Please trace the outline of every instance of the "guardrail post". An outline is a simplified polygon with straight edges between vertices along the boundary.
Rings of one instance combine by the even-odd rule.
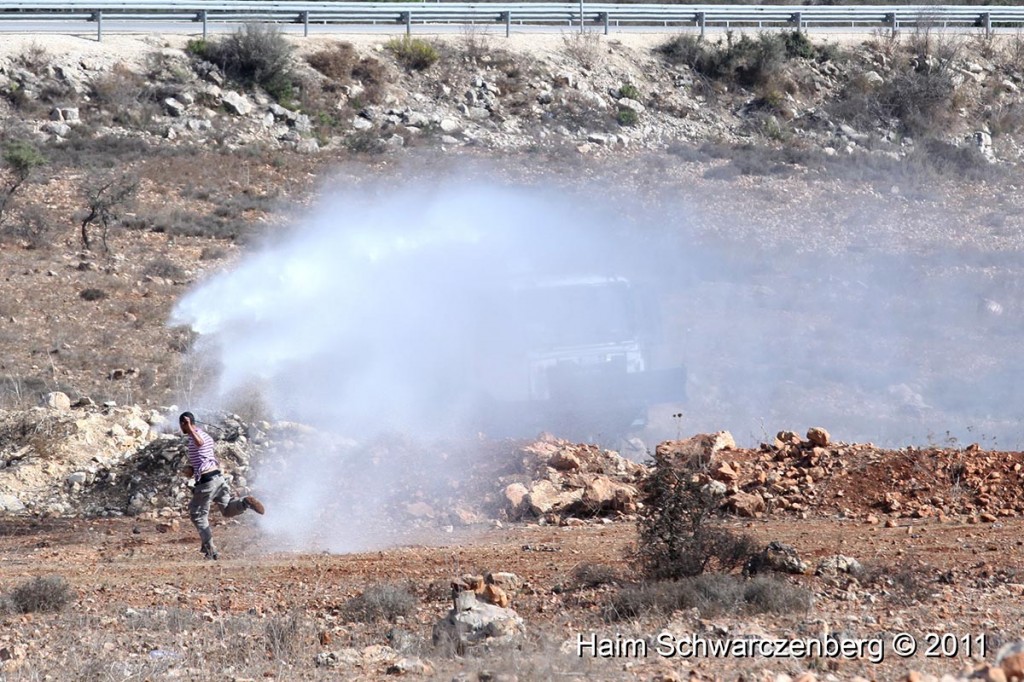
[[[303,23],[304,31],[304,37],[308,37],[309,33],[309,11],[303,11],[300,15]]]
[[[507,11],[502,13],[502,18],[504,19],[506,35],[506,39],[510,37],[511,20],[511,11]]]
[[[702,12],[698,12],[696,16],[697,22],[699,26],[700,30],[700,37],[702,40],[705,36],[706,26],[706,15]]]
[[[208,27],[207,16],[207,10],[199,10],[199,19],[202,23],[202,37],[204,41],[207,39],[207,31]]]
[[[98,10],[92,15],[97,24],[97,41],[102,43],[102,11]]]
[[[605,12],[599,13],[599,20],[603,21],[604,31],[604,35],[609,35],[609,13]]]
[[[891,13],[886,16],[886,19],[889,24],[891,28],[892,35],[895,36],[897,32],[898,28],[898,22],[897,17],[895,13]]]
[[[802,29],[802,12],[795,12],[792,19],[796,26],[796,31],[799,33]]]
[[[982,16],[983,25],[987,36],[991,35],[992,25],[991,14],[986,12]]]
[[[409,36],[411,35],[411,25],[412,21],[411,12],[404,12],[402,16],[404,20],[406,28],[406,35]]]

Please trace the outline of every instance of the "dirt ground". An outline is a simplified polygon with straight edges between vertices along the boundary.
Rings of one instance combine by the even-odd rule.
[[[636,533],[632,522],[619,522],[573,527],[517,526],[440,532],[424,544],[350,556],[270,552],[254,519],[225,522],[214,528],[223,550],[220,562],[201,562],[192,528],[184,517],[177,528],[162,533],[154,520],[5,521],[0,539],[0,588],[4,593],[33,576],[65,575],[75,592],[71,607],[59,614],[5,615],[0,622],[0,649],[6,652],[1,679],[86,679],[382,679],[395,655],[380,648],[393,643],[396,628],[409,632],[418,656],[430,663],[438,679],[498,679],[500,673],[521,679],[672,679],[673,670],[682,679],[770,679],[810,671],[820,679],[901,679],[910,671],[958,675],[994,659],[996,647],[1021,636],[1024,555],[1021,518],[980,526],[955,521],[905,520],[890,528],[841,519],[757,520],[735,524],[764,541],[778,540],[793,546],[811,563],[839,552],[895,570],[914,569],[928,588],[909,601],[881,591],[833,584],[810,576],[793,577],[816,594],[811,611],[780,616],[701,618],[686,614],[609,624],[600,615],[612,587],[571,588],[574,571],[583,563],[606,564],[625,573],[624,556]],[[751,658],[681,659],[650,650],[646,657],[578,657],[576,648],[579,637],[655,637],[664,632],[720,638],[738,634],[791,638],[827,634],[885,641],[883,662],[820,657],[777,659]],[[514,653],[498,651],[451,656],[430,646],[430,629],[448,608],[447,580],[467,571],[512,571],[526,582],[512,604],[528,625],[528,642]],[[396,625],[347,623],[339,617],[339,606],[370,584],[406,581],[419,599],[414,614]],[[343,648],[362,651],[363,664],[330,669],[314,665],[317,654]],[[904,631],[920,645],[917,655],[903,659],[892,652],[893,637]],[[932,634],[956,636],[947,656],[924,656]],[[296,623],[288,636],[274,634],[274,623]]]

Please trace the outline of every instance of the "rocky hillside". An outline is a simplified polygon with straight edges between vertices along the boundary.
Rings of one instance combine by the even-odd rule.
[[[1024,54],[1018,37],[986,38],[920,33],[839,45],[791,33],[732,35],[701,42],[689,35],[636,39],[585,34],[505,40],[473,33],[446,39],[357,39],[358,45],[326,37],[293,42],[261,29],[247,29],[251,35],[202,41],[156,40],[145,53],[99,52],[87,55],[26,44],[0,59],[0,109],[8,141],[27,132],[37,145],[79,145],[86,139],[130,139],[157,146],[188,145],[296,150],[309,155],[325,151],[380,152],[404,146],[477,147],[499,150],[572,147],[581,153],[743,143],[790,149],[795,156],[870,154],[895,159],[921,153],[970,164],[974,149],[986,160],[1017,160],[1020,154],[1017,134],[1024,117],[1017,92],[1024,78]]]

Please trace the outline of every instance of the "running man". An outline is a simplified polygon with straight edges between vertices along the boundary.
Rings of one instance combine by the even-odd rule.
[[[188,462],[185,473],[195,479],[192,498],[188,506],[190,517],[197,529],[201,540],[201,551],[207,559],[217,560],[218,554],[212,540],[212,532],[209,525],[209,512],[211,503],[216,503],[225,517],[237,516],[250,509],[259,514],[264,514],[264,505],[254,497],[233,498],[215,456],[213,439],[204,431],[195,425],[195,416],[187,411],[180,414],[179,423],[182,432],[187,436]]]

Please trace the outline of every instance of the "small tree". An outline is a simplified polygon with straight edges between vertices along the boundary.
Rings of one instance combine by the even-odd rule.
[[[107,179],[86,189],[87,212],[83,216],[81,224],[81,240],[85,249],[90,251],[92,243],[88,227],[97,222],[101,228],[101,240],[105,251],[109,251],[108,236],[110,226],[118,222],[122,211],[134,197],[138,187],[138,180],[128,176],[122,176]]]
[[[44,164],[45,160],[36,148],[28,142],[22,141],[14,141],[6,144],[3,149],[2,157],[6,171],[7,179],[0,194],[0,224],[2,224],[6,216],[6,210],[13,196],[29,177],[34,169]]]
[[[634,562],[645,577],[658,580],[700,575],[710,568],[729,571],[741,566],[757,548],[752,536],[736,533],[713,522],[722,499],[703,472],[704,464],[696,460],[691,463],[676,462],[669,457],[656,456],[652,472],[645,483],[642,508],[638,517],[639,540]]]

